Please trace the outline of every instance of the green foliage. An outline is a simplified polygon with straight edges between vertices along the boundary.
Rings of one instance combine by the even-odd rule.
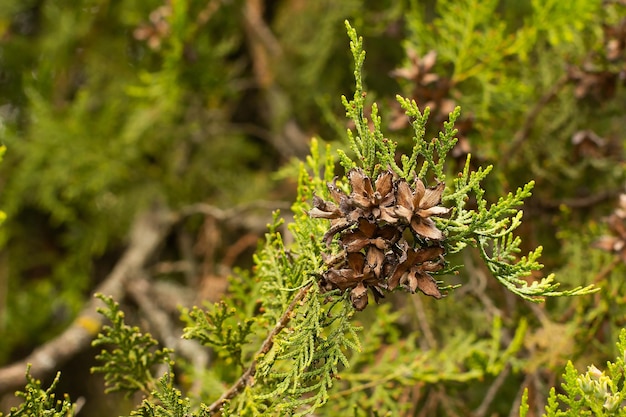
[[[403,415],[426,405],[427,398],[415,398],[415,405],[411,401],[399,402],[398,397],[410,396],[411,387],[420,386],[424,388],[426,397],[447,384],[472,384],[498,374],[507,366],[522,347],[527,326],[525,322],[521,322],[511,344],[504,350],[500,345],[502,334],[501,321],[498,317],[493,320],[490,337],[479,340],[475,337],[467,338],[460,334],[455,335],[446,345],[435,349],[424,349],[420,344],[420,338],[424,335],[413,335],[382,345],[380,337],[387,338],[391,336],[393,321],[398,319],[398,314],[391,313],[381,305],[384,314],[379,315],[362,344],[364,350],[351,359],[351,368],[343,372],[337,388],[332,394],[327,415],[350,414],[365,416],[378,411],[382,415]],[[476,399],[467,398],[468,402]]]
[[[6,147],[4,146],[0,146],[0,162],[2,161],[2,157],[3,158],[6,151]],[[6,213],[4,211],[0,211],[0,224],[1,224],[5,221],[6,217]],[[0,130],[2,129],[2,125],[0,123]]]
[[[267,400],[271,398],[273,404],[268,407],[268,411],[274,410],[282,414],[308,415],[315,409],[323,405],[328,401],[330,389],[343,368],[350,365],[345,352],[360,350],[359,339],[356,333],[359,329],[351,323],[353,309],[345,297],[339,298],[334,302],[324,306],[322,297],[317,296],[307,302],[306,311],[292,319],[292,324],[287,333],[276,338],[273,348],[259,362],[257,373],[258,381],[263,383],[262,393],[257,396],[257,400]]]
[[[555,291],[559,284],[555,283],[552,275],[530,285],[522,278],[543,267],[537,261],[542,251],[541,246],[518,260],[516,254],[520,252],[521,239],[512,232],[521,225],[522,211],[515,209],[529,196],[534,185],[532,181],[514,193],[510,193],[487,208],[487,201],[483,198],[484,192],[480,187],[480,182],[491,170],[491,166],[469,174],[469,156],[463,172],[454,182],[454,192],[444,197],[444,201],[453,201],[455,209],[448,225],[448,230],[457,232],[459,234],[451,234],[450,241],[453,252],[461,249],[469,243],[478,246],[482,257],[493,276],[514,293],[530,301],[542,301],[544,296],[579,295],[589,294],[598,290],[591,285],[586,287],[579,287],[563,292]],[[477,209],[466,210],[467,195],[474,192]]]
[[[189,398],[184,398],[179,390],[173,385],[173,374],[168,372],[157,381],[157,386],[149,399],[144,399],[139,408],[131,413],[131,416],[154,417],[187,417],[209,415],[207,414],[192,414],[190,402]]]
[[[3,38],[0,132],[0,140],[10,150],[3,165],[2,206],[11,219],[0,237],[11,273],[6,290],[16,295],[7,301],[8,331],[15,336],[0,348],[0,357],[5,357],[16,347],[51,335],[65,327],[82,307],[100,260],[120,249],[129,226],[136,214],[158,200],[174,207],[209,199],[227,205],[264,196],[270,184],[267,167],[274,166],[275,152],[242,132],[245,128],[232,122],[241,105],[241,65],[235,57],[243,42],[238,1],[220,5],[209,15],[201,15],[207,1],[189,0],[164,5],[161,1],[133,1],[123,5],[101,0],[23,2],[8,0],[0,12],[0,34]],[[153,28],[148,16],[162,12],[166,33],[153,33],[160,46],[155,47],[136,34]],[[36,315],[22,316],[21,311],[37,311]]]
[[[186,331],[183,337],[197,340],[206,346],[215,347],[219,355],[224,356],[228,358],[238,365],[243,366],[242,350],[242,346],[246,344],[247,339],[250,334],[254,320],[248,319],[243,322],[235,322],[236,309],[227,305],[226,303],[221,302],[206,310],[195,307],[190,311],[183,311],[183,316],[186,317],[187,323]]]
[[[519,385],[532,376],[539,385],[571,355],[572,362],[604,358],[622,322],[622,266],[606,273],[608,255],[589,254],[593,239],[582,223],[603,209],[602,204],[569,207],[569,203],[621,188],[625,175],[621,148],[604,148],[592,157],[582,157],[572,138],[577,131],[594,130],[607,144],[621,144],[623,87],[597,101],[578,97],[581,83],[571,78],[570,70],[588,65],[596,72],[621,70],[618,62],[603,60],[602,27],[622,18],[619,2],[583,1],[463,1],[410,2],[359,2],[277,2],[264,13],[279,15],[264,36],[243,37],[251,22],[241,18],[240,2],[207,2],[216,7],[204,22],[206,1],[187,0],[164,5],[135,1],[121,6],[98,0],[70,7],[43,2],[42,38],[24,39],[0,21],[0,37],[39,45],[26,55],[12,40],[1,58],[21,72],[0,75],[14,81],[0,96],[21,86],[18,117],[1,120],[11,170],[2,193],[10,218],[21,220],[8,226],[1,238],[11,252],[7,331],[12,336],[0,350],[5,357],[33,333],[43,339],[64,324],[49,325],[52,312],[77,311],[94,275],[121,246],[121,239],[134,213],[157,199],[174,208],[206,199],[222,207],[268,194],[268,171],[278,164],[275,153],[292,152],[284,142],[268,143],[281,137],[286,121],[309,122],[303,130],[325,133],[313,103],[328,103],[326,95],[346,91],[338,65],[350,54],[338,54],[337,23],[353,12],[362,31],[378,35],[367,48],[375,65],[365,66],[362,40],[348,24],[356,87],[352,99],[341,98],[352,128],[347,133],[348,151],[313,138],[309,155],[288,178],[298,180],[292,220],[287,226],[277,211],[256,254],[252,272],[236,272],[223,302],[184,311],[185,336],[213,349],[209,369],[197,370],[182,361],[158,380],[153,375],[153,365],[172,365],[173,352],[158,350],[156,340],[125,324],[118,305],[104,298],[111,323],[95,343],[108,349],[99,355],[109,391],[141,391],[148,396],[132,415],[245,415],[506,415]],[[342,255],[336,240],[328,247],[323,243],[329,222],[309,217],[313,197],[331,198],[327,184],[336,178],[338,188],[349,193],[351,184],[341,172],[360,166],[371,179],[388,169],[409,183],[446,183],[441,204],[451,211],[433,220],[444,234],[445,266],[433,274],[439,288],[448,295],[443,301],[395,293],[363,312],[355,312],[347,293],[324,291],[316,285],[330,261]],[[606,412],[605,399],[622,398],[620,375],[577,374],[570,365],[564,377],[574,382],[548,398],[549,415]],[[438,53],[434,67],[418,70],[447,84],[447,107],[411,93],[417,81],[378,76],[398,67],[401,24],[410,67],[412,49],[422,58],[430,51]],[[155,49],[134,36],[155,6],[169,6],[171,13],[162,17],[169,30]],[[553,275],[540,276],[542,254],[567,288],[561,291]],[[607,290],[592,297],[552,299],[556,296],[584,295],[596,291],[588,282]],[[258,38],[267,50],[252,58],[241,51],[257,49]],[[196,386],[187,393],[189,378],[203,378],[199,395]],[[405,131],[393,128],[389,118],[408,121]],[[263,129],[247,122],[267,116]],[[614,397],[592,397],[601,388]],[[593,392],[585,400],[580,383]],[[342,137],[346,124],[335,122]],[[521,414],[531,409],[523,399]],[[528,305],[547,298],[545,306]],[[111,54],[129,58],[110,61]]]
[[[319,243],[324,232],[303,212],[291,228],[295,241],[287,251],[277,229],[283,222],[277,215],[266,236],[266,243],[256,256],[255,279],[259,280],[263,314],[255,319],[255,324],[269,334],[262,342],[260,348],[253,356],[255,385],[245,389],[229,406],[236,415],[288,414],[295,413],[304,415],[323,405],[328,400],[328,392],[341,368],[348,365],[347,350],[359,350],[357,332],[358,328],[351,323],[353,311],[351,304],[343,297],[338,297],[331,303],[326,302],[329,294],[319,294],[319,290],[313,284],[313,271],[317,270],[321,261],[319,247],[310,233],[317,233]],[[210,320],[195,320],[185,331],[186,337],[195,338],[202,342],[209,340],[205,336],[211,333],[213,340],[208,343],[223,343],[222,350],[236,353],[222,356],[224,360],[237,362],[240,357],[241,347],[239,336],[234,338],[227,335],[242,334],[223,329],[216,333],[224,316],[220,312],[227,312],[224,304],[218,304],[206,313]],[[308,161],[314,164],[319,161],[319,155],[314,155]],[[193,316],[202,317],[200,310]]]
[[[27,383],[25,387],[24,391],[17,391],[16,396],[23,399],[23,403],[16,407],[12,407],[7,417],[30,417],[34,416],[43,417],[69,417],[74,415],[74,406],[66,394],[61,401],[54,392],[60,377],[60,373],[58,373],[48,389],[43,389],[41,385],[41,381],[35,379],[30,373],[30,365],[26,372]],[[4,415],[0,412],[0,416]]]
[[[626,415],[626,406],[622,403],[626,397],[626,387],[624,383],[626,360],[626,329],[621,330],[617,344],[618,353],[615,361],[607,363],[605,372],[599,369],[592,364],[584,374],[577,372],[573,364],[569,361],[563,374],[562,393],[557,393],[556,388],[551,388],[545,415],[547,417],[560,416],[621,416]],[[526,417],[528,409],[527,398],[525,393],[520,410],[520,417]]]
[[[109,297],[100,294],[96,296],[105,303],[107,308],[97,310],[111,322],[112,326],[105,325],[96,339],[92,342],[92,346],[104,348],[95,358],[104,364],[92,368],[92,372],[104,373],[106,392],[113,392],[122,391],[129,395],[137,391],[150,392],[154,387],[153,367],[160,364],[169,365],[171,352],[167,349],[154,349],[158,342],[149,335],[141,333],[139,328],[135,326],[131,327],[125,323],[124,313],[119,309],[119,304]]]

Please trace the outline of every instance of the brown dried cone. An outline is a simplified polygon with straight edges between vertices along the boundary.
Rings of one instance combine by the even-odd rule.
[[[443,233],[436,227],[434,221],[429,217],[442,215],[448,213],[449,209],[439,206],[445,185],[444,183],[440,183],[436,186],[431,188],[426,188],[422,181],[418,178],[415,182],[415,190],[412,190],[409,185],[404,179],[399,179],[396,185],[396,206],[391,210],[384,212],[390,216],[384,218],[391,223],[395,221],[401,221],[409,225],[414,232],[421,237],[433,240],[442,240],[444,237]]]
[[[621,194],[619,198],[619,207],[609,216],[608,221],[609,228],[612,233],[612,236],[603,236],[593,243],[594,247],[619,255],[622,261],[626,263],[626,194]]]
[[[449,114],[456,108],[459,92],[453,90],[455,83],[452,79],[434,72],[437,59],[437,52],[433,50],[420,57],[415,49],[408,47],[406,52],[408,60],[406,67],[396,69],[391,71],[390,75],[399,79],[408,80],[410,89],[408,97],[417,102],[421,108],[429,107],[431,111],[431,117],[440,131],[443,127],[443,123],[448,120]],[[473,116],[467,115],[455,122],[456,135],[458,142],[452,150],[451,155],[463,168],[468,154],[472,152],[468,136],[473,129]],[[390,103],[392,109],[392,119],[388,125],[391,130],[397,130],[404,129],[410,126],[410,119],[397,101]]]
[[[433,71],[437,60],[437,53],[433,50],[430,51],[421,58],[414,49],[410,48],[406,51],[409,62],[407,67],[393,70],[390,74],[391,76],[408,80],[411,84],[413,88],[410,94],[411,98],[424,107],[430,107],[433,116],[436,122],[440,123],[448,117],[449,113],[453,111],[456,105],[454,100],[450,98],[453,82],[449,78],[440,76]],[[395,105],[395,116],[391,123],[390,128],[396,130],[404,128],[409,125],[409,121],[405,114],[398,105]]]
[[[375,190],[372,184],[371,179],[365,175],[361,169],[356,168],[349,171],[347,175],[352,189],[350,196],[355,206],[361,209],[361,216],[371,220],[379,220],[383,210],[394,203],[393,174],[391,171],[386,171],[378,175],[375,184]]]
[[[327,246],[329,246],[335,234],[340,232],[352,226],[358,219],[358,213],[354,213],[352,203],[348,196],[336,186],[336,177],[332,183],[328,182],[327,186],[335,203],[326,201],[317,196],[313,196],[313,209],[309,211],[309,215],[314,218],[323,218],[331,220],[331,226],[325,234],[323,238]]]
[[[388,289],[392,290],[399,286],[401,286],[413,293],[418,289],[425,294],[440,299],[442,295],[438,288],[437,283],[429,273],[439,271],[444,267],[444,260],[443,256],[445,252],[443,248],[437,246],[413,249],[405,242],[400,261],[388,281]]]
[[[441,183],[427,189],[421,180],[415,179],[413,190],[405,179],[394,179],[393,171],[388,170],[380,174],[374,182],[359,168],[348,171],[347,175],[351,190],[349,195],[339,189],[335,180],[327,184],[333,201],[326,201],[316,196],[313,200],[314,207],[309,213],[310,217],[330,219],[332,225],[322,238],[329,247],[335,235],[340,235],[338,240],[343,250],[335,256],[322,255],[327,269],[320,277],[320,287],[324,290],[338,289],[344,291],[350,290],[351,303],[358,310],[363,310],[368,304],[368,288],[372,291],[377,302],[384,297],[384,291],[402,287],[413,293],[418,290],[439,299],[442,295],[430,273],[441,270],[444,265],[444,249],[439,245],[445,236],[436,226],[431,216],[438,216],[449,212],[447,208],[439,206],[445,185]],[[416,245],[430,240],[429,246],[413,248],[402,235],[407,229],[417,236]]]
[[[593,65],[585,64],[580,67],[571,66],[568,70],[568,77],[575,85],[574,95],[578,99],[590,99],[595,102],[600,103],[606,100],[612,99],[615,95],[619,82],[624,82],[624,80],[620,80],[620,73],[608,70],[595,69]]]
[[[327,185],[334,203],[326,201],[315,195],[313,199],[313,208],[309,213],[310,217],[331,219],[331,227],[322,239],[329,245],[334,235],[356,224],[361,217],[374,221],[380,218],[383,210],[394,203],[393,173],[389,171],[381,172],[373,186],[370,178],[366,176],[361,169],[356,168],[349,171],[347,175],[352,190],[349,196],[336,186],[337,177]]]
[[[385,256],[383,252],[374,246],[370,246],[365,255],[360,252],[347,253],[346,258],[346,262],[340,267],[328,269],[322,276],[321,287],[325,289],[339,289],[343,291],[351,289],[351,299],[352,303],[357,310],[362,310],[366,307],[368,302],[367,293],[367,288],[371,289],[375,297],[376,301],[384,296],[383,291],[387,286],[383,274],[383,265],[385,261]]]
[[[626,85],[626,17],[613,26],[604,26],[604,53],[599,55],[592,55],[581,65],[568,68],[569,80],[575,84],[575,96],[579,99],[588,98],[600,103],[613,98],[618,90],[619,85]]]
[[[346,231],[340,236],[340,243],[347,252],[357,252],[370,245],[374,246],[380,250],[385,251],[391,248],[391,246],[399,241],[402,236],[402,230],[397,227],[389,225],[378,226],[376,223],[370,223],[367,219],[360,219],[358,228]]]
[[[613,61],[623,60],[626,56],[626,17],[614,26],[604,26],[604,40],[607,60],[615,62]]]

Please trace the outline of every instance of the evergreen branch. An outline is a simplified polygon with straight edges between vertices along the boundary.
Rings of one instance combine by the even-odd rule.
[[[308,415],[315,409],[325,404],[328,399],[328,392],[339,373],[340,366],[349,367],[349,362],[343,350],[360,351],[360,343],[356,333],[358,329],[350,322],[354,311],[349,300],[348,294],[344,294],[329,305],[323,305],[317,300],[311,299],[292,332],[288,333],[280,341],[277,351],[267,357],[263,373],[270,386],[278,382],[273,390],[257,396],[258,399],[274,399],[273,403],[277,403],[276,399],[280,399],[278,407],[286,408],[292,412],[306,406],[295,415]],[[281,369],[282,364],[286,370],[278,373],[275,369]],[[329,296],[324,294],[324,299]]]
[[[235,397],[244,387],[248,386],[252,383],[257,367],[258,360],[269,352],[273,345],[275,337],[285,328],[291,319],[294,311],[299,303],[304,299],[313,284],[312,282],[307,285],[298,291],[287,308],[279,319],[274,327],[264,340],[249,366],[235,383],[217,400],[207,407],[207,412],[212,415],[218,413],[220,408],[229,400]]]
[[[523,187],[518,188],[515,193],[508,193],[489,206],[484,198],[484,190],[480,184],[490,171],[491,166],[473,172],[469,171],[469,155],[463,171],[454,181],[453,192],[444,196],[443,201],[453,203],[452,214],[448,220],[439,219],[438,223],[448,232],[447,244],[451,253],[458,252],[470,244],[478,247],[482,258],[492,275],[509,290],[524,299],[534,302],[542,302],[546,296],[568,296],[588,294],[599,290],[592,285],[585,287],[580,286],[566,291],[556,291],[560,284],[555,282],[553,275],[531,283],[524,279],[543,267],[537,260],[543,248],[539,247],[517,261],[516,256],[520,251],[521,239],[512,234],[521,225],[523,212],[517,209],[530,194],[535,182],[531,181]],[[470,193],[474,193],[476,209],[466,209],[466,203]]]
[[[389,141],[382,143],[380,155],[381,162],[390,167],[397,174],[402,178],[412,181],[417,168],[417,161],[419,156],[425,156],[428,146],[424,139],[427,122],[430,114],[430,110],[427,106],[422,113],[414,100],[409,100],[397,94],[396,99],[398,101],[408,117],[413,119],[411,123],[414,131],[414,135],[413,139],[414,143],[410,157],[406,155],[401,155],[401,167],[396,162],[395,155],[396,143]],[[417,176],[423,179],[425,172],[421,171],[428,167],[425,163]]]
[[[95,357],[104,365],[92,367],[92,372],[100,372],[104,374],[106,388],[105,393],[124,391],[129,395],[137,391],[141,391],[147,394],[153,390],[154,379],[150,369],[157,364],[170,364],[170,350],[166,348],[162,350],[153,350],[159,343],[148,334],[142,334],[138,327],[131,327],[124,322],[124,313],[119,309],[119,305],[111,298],[97,293],[96,297],[102,300],[106,304],[107,309],[98,309],[98,312],[108,319],[113,326],[104,326],[100,334],[91,344],[95,347],[102,346],[106,347]]]
[[[243,322],[237,322],[234,327],[231,319],[235,316],[236,309],[227,305],[224,301],[216,303],[210,311],[205,311],[195,306],[191,311],[184,311],[183,314],[188,320],[188,325],[185,329],[183,336],[186,339],[194,339],[206,346],[212,346],[218,348],[218,354],[229,357],[243,367],[242,349],[252,331],[253,319],[248,319]]]
[[[617,348],[618,352],[615,361],[607,362],[605,371],[600,370],[594,365],[589,365],[585,374],[579,374],[572,362],[568,361],[563,377],[562,389],[558,394],[553,386],[550,391],[544,417],[548,417],[609,416],[622,416],[626,414],[626,407],[624,403],[626,396],[625,372],[626,360],[626,329],[622,329],[618,337]],[[520,407],[520,417],[526,417],[529,408],[527,392],[525,390]]]
[[[31,367],[29,364],[26,369],[25,378],[27,382],[24,391],[18,391],[15,396],[23,398],[23,403],[16,407],[12,407],[7,417],[25,417],[38,416],[61,417],[70,417],[74,415],[75,407],[71,402],[66,393],[61,401],[56,398],[55,390],[60,378],[60,373],[58,373],[49,387],[44,390],[41,386],[41,382],[33,377],[30,372]],[[4,415],[0,411],[0,417]]]
[[[415,135],[413,138],[415,144],[410,157],[404,155],[401,157],[402,163],[402,177],[409,179],[416,172],[417,164],[417,158],[421,155],[424,159],[422,166],[417,174],[417,178],[425,178],[428,171],[431,171],[435,179],[441,182],[445,182],[444,166],[448,152],[455,146],[457,140],[456,136],[457,130],[453,127],[460,114],[460,107],[457,106],[449,115],[449,121],[444,122],[444,130],[438,134],[438,137],[426,142],[425,137],[426,126],[430,112],[428,107],[421,112],[415,100],[406,99],[400,96],[395,96],[408,117],[413,119],[412,124]]]
[[[590,294],[600,290],[592,285],[584,287],[580,286],[573,289],[564,291],[556,291],[560,284],[554,281],[554,274],[550,274],[549,276],[538,281],[534,281],[530,284],[523,278],[531,275],[533,271],[539,270],[544,266],[537,262],[543,248],[539,247],[534,251],[530,252],[527,256],[522,257],[519,261],[510,263],[510,259],[505,261],[500,259],[496,256],[491,256],[486,252],[489,245],[490,239],[479,239],[479,249],[482,257],[492,275],[508,289],[515,294],[526,300],[538,303],[544,301],[544,297],[549,296],[553,297],[562,296],[573,296]],[[519,238],[515,241],[519,242]]]
[[[157,385],[151,393],[150,398],[145,398],[137,410],[131,412],[131,416],[154,417],[191,417],[191,402],[189,398],[183,396],[180,390],[174,387],[173,381],[174,376],[169,370],[158,380]]]
[[[373,137],[383,138],[379,128],[372,133],[369,126],[369,122],[364,112],[365,106],[365,98],[366,94],[363,89],[362,70],[365,54],[362,37],[358,36],[355,29],[354,30],[346,19],[345,24],[350,42],[350,49],[353,56],[355,67],[354,73],[355,79],[355,92],[352,100],[348,101],[346,97],[342,95],[342,103],[346,111],[346,116],[355,123],[356,134],[355,136],[351,130],[347,130],[349,146],[354,153],[358,162],[370,175],[374,175],[376,154],[376,141]],[[343,152],[338,152],[341,163],[347,171],[357,166],[357,163],[352,160]],[[378,110],[376,104],[372,108],[372,117],[374,124],[380,126],[380,120],[378,120]]]

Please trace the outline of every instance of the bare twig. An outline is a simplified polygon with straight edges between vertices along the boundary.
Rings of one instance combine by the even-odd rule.
[[[187,206],[180,210],[180,216],[184,217],[196,214],[203,214],[214,218],[221,221],[232,221],[237,219],[243,214],[255,210],[289,210],[291,206],[288,202],[274,201],[259,200],[233,207],[229,209],[224,209],[205,203],[198,203]]]
[[[184,261],[186,268],[182,270],[185,276],[186,284],[191,288],[197,288],[199,272],[199,267],[195,260],[193,248],[194,244],[192,236],[183,228],[178,229],[176,235],[177,235],[178,247],[180,251],[181,257]]]
[[[421,297],[411,297],[414,305],[418,320],[417,321],[424,336],[424,338],[420,338],[420,344],[423,341],[424,346],[422,346],[422,350],[429,350],[437,348],[437,341],[430,327],[429,323],[424,307]]]
[[[246,250],[252,247],[253,249],[258,243],[259,239],[259,235],[255,233],[247,233],[239,238],[234,244],[229,247],[224,255],[221,264],[226,267],[232,268],[235,262],[240,255]]]
[[[517,394],[515,395],[515,399],[510,410],[508,417],[518,417],[520,413],[519,412],[520,407],[521,403],[521,399],[525,390],[528,389],[531,384],[533,378],[532,374],[527,374],[524,379],[518,390]],[[529,398],[531,404],[534,402],[532,398]],[[536,415],[541,415],[540,413]],[[532,393],[529,394],[532,395]]]
[[[585,208],[594,206],[607,200],[613,199],[623,192],[621,189],[616,189],[612,190],[606,190],[585,197],[577,198],[571,198],[560,200],[553,200],[542,198],[535,202],[540,208],[556,209],[562,206],[566,206],[572,208]]]
[[[31,364],[31,374],[36,378],[41,378],[53,371],[78,352],[87,347],[99,331],[104,319],[96,310],[100,307],[105,307],[99,299],[92,298],[86,305],[78,316],[66,330],[55,338],[37,348],[26,358],[0,369],[0,393],[26,385],[25,372],[27,364]],[[159,246],[175,221],[175,217],[168,211],[158,208],[150,211],[138,217],[133,226],[130,238],[129,246],[110,274],[94,292],[111,296],[116,299],[122,298],[125,293],[125,283],[137,275],[142,269],[147,260]]]
[[[276,71],[283,53],[282,47],[272,32],[270,27],[264,19],[265,0],[246,0],[243,13],[246,42],[249,48],[256,85],[261,91],[262,99],[259,103],[264,107],[259,112],[265,116],[265,122],[267,126],[272,126],[268,141],[282,157],[288,160],[295,156],[300,157],[307,155],[309,148],[308,142],[309,136],[302,129],[294,118],[286,120],[282,115],[282,109],[290,105],[291,99],[283,90],[276,80],[278,75]]]
[[[295,296],[270,333],[269,333],[249,366],[237,381],[216,401],[208,407],[209,413],[214,414],[218,412],[225,402],[235,397],[243,388],[251,383],[256,371],[257,362],[259,357],[269,352],[273,345],[275,337],[284,329],[289,322],[297,305],[307,294],[313,283],[312,282],[301,288]]]
[[[497,315],[501,315],[501,311],[487,294],[487,286],[489,279],[486,271],[482,268],[476,265],[475,260],[471,252],[467,250],[463,252],[463,263],[468,273],[468,275],[472,277],[472,280],[461,288],[458,293],[468,292],[472,294],[484,305],[486,314],[488,319],[491,320]]]
[[[133,280],[127,284],[128,293],[135,301],[158,339],[167,347],[174,350],[179,354],[187,358],[194,367],[194,371],[199,373],[206,368],[209,362],[209,354],[197,341],[181,339],[182,331],[174,326],[169,316],[162,307],[158,305],[154,302],[155,298],[151,292],[151,284],[146,276]],[[190,391],[197,394],[201,392],[202,378],[195,378]]]
[[[508,162],[515,153],[519,149],[521,144],[526,140],[529,135],[531,130],[534,125],[536,120],[546,105],[555,98],[560,91],[570,79],[569,74],[564,74],[538,101],[527,115],[523,125],[515,134],[507,150],[502,154],[499,162],[502,166],[506,166]]]
[[[489,388],[482,401],[478,408],[472,413],[473,417],[484,417],[487,412],[489,407],[495,398],[498,391],[501,387],[510,373],[511,369],[510,364],[507,364],[504,369],[500,372],[493,382]]]

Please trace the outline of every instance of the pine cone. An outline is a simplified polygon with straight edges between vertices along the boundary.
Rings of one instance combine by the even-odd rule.
[[[397,181],[396,190],[396,205],[391,216],[408,224],[415,233],[424,238],[435,240],[442,240],[444,237],[443,233],[436,227],[434,222],[430,217],[434,215],[437,216],[448,213],[449,209],[439,206],[444,188],[446,184],[440,183],[432,188],[426,188],[421,180],[417,179],[415,182],[415,190],[412,190],[409,185],[405,180],[401,179]]]
[[[327,268],[320,278],[320,289],[329,290],[338,289],[342,291],[350,290],[351,301],[356,310],[363,310],[368,304],[367,289],[371,290],[377,303],[384,296],[385,292],[400,287],[412,293],[419,291],[439,299],[443,296],[430,273],[443,270],[445,250],[441,244],[445,237],[442,231],[437,228],[431,216],[439,216],[448,213],[449,209],[439,206],[445,185],[441,183],[428,189],[421,180],[415,179],[413,190],[405,179],[394,179],[393,171],[383,171],[374,182],[359,168],[348,171],[347,175],[351,189],[350,194],[346,194],[337,186],[336,179],[327,184],[333,201],[326,201],[316,195],[313,200],[313,208],[309,213],[310,217],[329,219],[331,224],[323,238],[327,246],[331,246],[334,237],[339,234],[338,241],[343,250],[335,256],[322,255]],[[414,235],[412,247],[403,235],[408,231]]]
[[[437,286],[436,282],[429,273],[441,270],[444,266],[444,261],[443,257],[445,250],[441,247],[436,246],[432,247],[414,249],[409,247],[403,248],[403,258],[388,281],[388,289],[392,290],[399,286],[403,286],[413,294],[418,289],[425,294],[440,299],[442,295]]]
[[[619,255],[622,261],[626,263],[626,194],[621,194],[619,197],[619,205],[608,218],[607,221],[611,235],[602,236],[593,243],[593,247]]]

